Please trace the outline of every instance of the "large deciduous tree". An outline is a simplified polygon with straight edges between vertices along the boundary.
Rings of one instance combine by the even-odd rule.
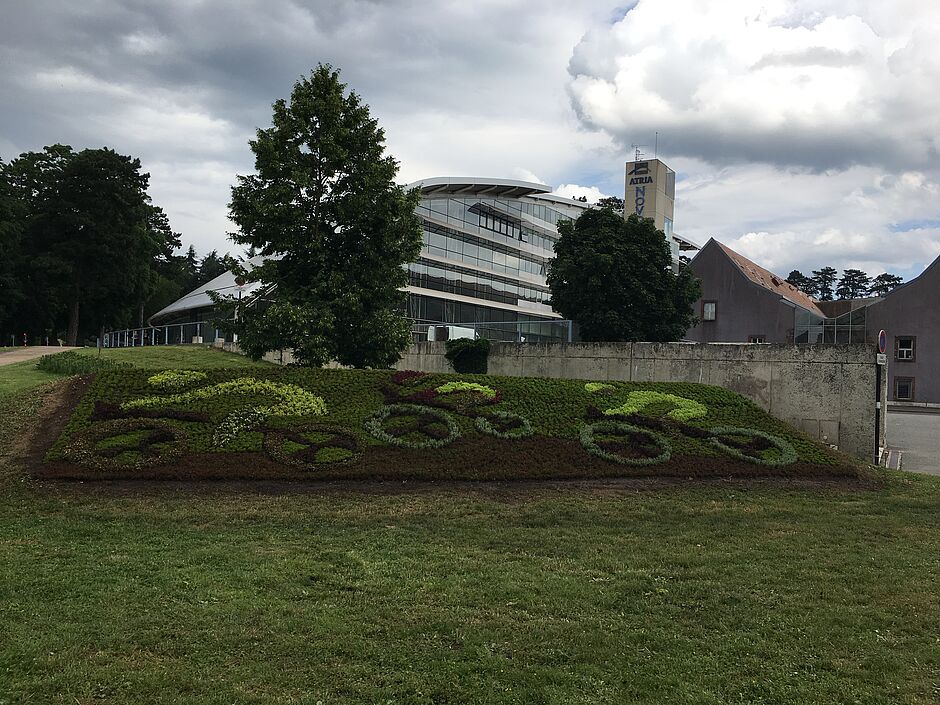
[[[257,174],[239,177],[231,196],[230,213],[239,230],[231,236],[235,242],[255,248],[266,260],[246,276],[274,293],[268,301],[242,308],[236,328],[244,351],[256,359],[269,350],[292,348],[298,362],[315,367],[332,359],[358,367],[387,367],[399,359],[401,350],[410,342],[410,324],[403,315],[407,275],[403,265],[418,258],[421,245],[420,222],[415,212],[418,196],[395,184],[398,163],[385,153],[384,133],[357,94],[346,90],[337,70],[323,64],[294,85],[289,101],[274,102],[272,128],[260,129],[251,144]]]
[[[586,210],[576,221],[562,221],[559,225],[560,236],[547,275],[553,309],[579,324],[581,338],[587,341],[671,341],[679,339],[695,321],[692,304],[700,297],[700,285],[688,267],[680,266],[677,273],[673,274],[670,250],[663,233],[655,228],[653,221],[632,214],[626,219],[608,208]]]
[[[157,258],[169,258],[180,239],[170,230],[162,211],[151,204],[147,191],[149,175],[141,172],[140,161],[108,149],[87,149],[76,153],[67,145],[54,145],[39,153],[25,153],[6,166],[6,181],[19,208],[21,235],[19,278],[27,295],[13,322],[34,334],[55,332],[60,320],[67,320],[67,342],[74,345],[86,334],[99,331],[106,326],[127,324],[153,291],[152,269]]]

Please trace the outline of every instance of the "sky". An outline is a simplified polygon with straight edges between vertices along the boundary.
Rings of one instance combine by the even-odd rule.
[[[331,62],[368,105],[386,133],[388,151],[399,160],[402,183],[433,176],[503,177],[548,183],[565,196],[623,195],[624,165],[638,144],[646,157],[657,156],[677,171],[676,232],[702,245],[712,236],[773,271],[858,268],[874,275],[887,270],[911,279],[940,254],[940,6],[935,0],[639,0],[634,2],[483,0],[468,2],[401,0],[148,0],[4,1],[0,40],[0,157],[5,160],[59,141],[80,148],[105,146],[140,158],[151,179],[150,193],[188,247],[239,252],[228,239],[227,203],[236,175],[250,173],[254,162],[248,144],[257,128],[270,126],[271,104],[320,62]]]

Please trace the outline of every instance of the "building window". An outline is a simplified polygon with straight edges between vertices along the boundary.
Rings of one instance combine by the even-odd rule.
[[[914,401],[914,378],[906,377],[895,377],[895,400],[904,401]]]
[[[752,335],[748,337],[748,343],[757,344],[761,344],[766,343],[766,335]]]
[[[895,337],[895,359],[898,361],[914,361],[915,355],[916,339],[913,337]]]
[[[713,301],[704,301],[702,305],[702,321],[715,321],[717,312],[717,302]]]

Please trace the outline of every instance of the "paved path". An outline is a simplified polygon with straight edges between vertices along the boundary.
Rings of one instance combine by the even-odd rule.
[[[940,475],[940,413],[919,411],[915,412],[907,412],[889,411],[887,420],[888,446],[902,451],[901,470]]]
[[[67,350],[75,348],[53,346],[31,346],[27,347],[21,347],[14,350],[0,353],[0,366],[37,358],[43,355]]]

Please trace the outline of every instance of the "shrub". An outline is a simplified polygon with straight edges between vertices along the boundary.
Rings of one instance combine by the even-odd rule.
[[[150,385],[162,390],[169,391],[177,391],[197,382],[203,381],[207,378],[207,374],[199,371],[185,370],[167,370],[151,376],[147,380]]]
[[[488,356],[490,349],[490,341],[484,338],[477,339],[462,338],[446,341],[445,346],[446,350],[445,356],[450,362],[455,371],[462,374],[486,374],[488,369]]]
[[[66,351],[43,356],[37,361],[37,369],[47,372],[70,375],[78,375],[89,374],[108,369],[133,368],[131,364],[112,360],[108,358],[104,358],[80,354],[74,351]]]
[[[591,424],[585,424],[581,429],[580,440],[583,447],[590,453],[598,457],[621,464],[639,466],[651,465],[666,462],[671,456],[671,445],[665,437],[646,429],[616,421],[602,421]],[[612,452],[602,447],[598,438],[601,435],[614,436],[620,444],[626,444],[640,453],[640,457],[629,457]],[[650,455],[648,448],[651,444],[657,455]]]
[[[497,391],[491,387],[474,382],[458,381],[452,381],[436,387],[436,391],[441,394],[448,394],[456,392],[476,392],[489,399],[495,399],[497,395]]]
[[[590,393],[607,393],[611,392],[616,388],[612,385],[607,383],[597,382],[589,382],[584,385],[585,390]]]
[[[674,404],[675,408],[664,415],[677,421],[685,421],[706,416],[709,409],[704,405],[694,400],[671,394],[667,394],[655,391],[636,391],[630,393],[626,403],[618,407],[608,409],[604,413],[608,415],[620,415],[627,416],[640,413],[641,410],[653,404],[666,403]]]

